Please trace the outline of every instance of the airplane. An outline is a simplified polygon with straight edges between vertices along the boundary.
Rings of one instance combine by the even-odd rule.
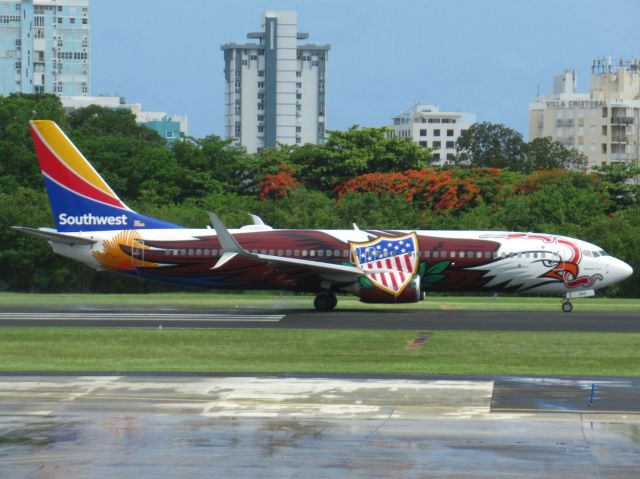
[[[634,272],[631,266],[605,252],[602,248],[581,240],[552,234],[494,231],[383,230],[367,229],[330,230],[273,229],[255,215],[252,224],[229,230],[216,214],[210,213],[211,226],[200,229],[187,228],[141,214],[128,207],[109,186],[55,122],[45,120],[30,121],[30,129],[57,228],[13,226],[15,230],[47,240],[54,252],[100,270],[111,270],[152,280],[213,289],[264,290],[284,290],[315,294],[314,307],[320,311],[332,311],[337,305],[336,293],[353,294],[366,303],[411,303],[424,300],[426,292],[503,292],[563,295],[562,311],[572,312],[572,298],[594,296],[596,291],[624,280]]]

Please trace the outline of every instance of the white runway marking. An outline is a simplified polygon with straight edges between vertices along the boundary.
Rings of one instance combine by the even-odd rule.
[[[221,322],[278,322],[284,318],[285,314],[276,314],[270,315],[260,314],[225,314],[221,313],[209,314],[161,313],[98,313],[92,312],[88,313],[48,312],[2,312],[0,315],[0,320],[45,320],[58,321],[62,320],[71,321],[184,321]]]

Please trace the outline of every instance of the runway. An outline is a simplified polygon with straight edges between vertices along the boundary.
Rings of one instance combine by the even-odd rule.
[[[460,311],[444,310],[337,310],[330,312],[318,312],[308,309],[264,309],[248,308],[226,309],[84,309],[50,310],[8,309],[0,309],[0,326],[67,327],[172,328],[274,328],[426,330],[525,331],[639,332],[640,332],[640,312],[573,313],[551,312]]]
[[[134,477],[345,478],[410,478],[433,477],[468,478],[623,478],[640,476],[640,416],[632,408],[638,409],[639,380],[601,380],[602,391],[592,409],[587,406],[591,382],[569,379],[427,377],[416,379],[328,378],[260,376],[239,377],[172,375],[0,375],[0,469],[2,478],[45,477],[57,479]],[[627,394],[623,401],[611,401],[623,392]]]

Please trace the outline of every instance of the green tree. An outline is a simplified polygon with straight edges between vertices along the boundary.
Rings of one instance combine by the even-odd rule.
[[[598,182],[594,182],[591,176],[577,173],[563,175],[558,175],[554,182],[550,181],[532,189],[521,189],[520,193],[506,200],[503,206],[495,212],[495,225],[500,229],[520,231],[534,231],[561,234],[576,237],[596,217],[605,215],[608,196],[606,192]],[[552,179],[552,174],[547,176]]]
[[[567,148],[560,142],[549,137],[543,137],[534,139],[526,145],[526,159],[523,165],[522,172],[527,173],[536,170],[561,169],[580,171],[584,171],[588,164],[587,156],[573,148]]]
[[[514,171],[523,171],[526,160],[526,145],[520,133],[501,124],[483,122],[474,124],[461,134],[456,143],[457,156],[449,162],[449,166],[478,167],[508,168]]]
[[[423,223],[420,212],[415,204],[405,201],[402,196],[395,196],[386,194],[382,195],[371,193],[347,193],[341,197],[335,208],[342,227],[350,228],[354,222],[361,228],[390,229],[419,229]]]
[[[410,169],[421,169],[426,167],[431,158],[430,150],[420,147],[407,138],[388,137],[386,128],[365,128],[354,126],[346,131],[329,130],[325,143],[318,145],[308,144],[289,151],[287,161],[292,164],[296,172],[296,177],[308,188],[330,191],[340,182],[368,172],[398,172]]]
[[[605,183],[611,200],[609,212],[617,211],[634,206],[640,205],[640,185],[638,180],[640,177],[640,168],[637,163],[613,163],[609,165],[594,166],[594,170]]]
[[[309,190],[302,187],[293,191],[289,195],[274,201],[259,202],[259,214],[265,222],[275,228],[320,228],[331,229],[340,223],[336,211],[335,202],[322,192]]]
[[[58,97],[54,95],[13,95],[6,97],[0,96],[0,152],[2,152],[2,160],[0,164],[0,188],[4,191],[8,191],[20,185],[33,188],[42,186],[42,178],[36,157],[29,128],[29,121],[35,119],[48,119],[53,120],[64,126],[65,122],[64,111]]]
[[[179,167],[174,156],[167,148],[164,140],[155,132],[146,127],[136,124],[134,115],[130,111],[122,109],[112,109],[95,106],[91,106],[76,111],[69,115],[68,121],[71,128],[69,136],[117,194],[127,201],[144,201],[150,203],[172,202],[181,199],[181,185],[188,177]]]

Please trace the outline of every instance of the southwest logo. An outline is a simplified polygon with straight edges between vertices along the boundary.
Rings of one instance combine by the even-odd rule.
[[[127,225],[127,215],[109,216],[97,216],[89,213],[78,216],[69,215],[65,213],[61,213],[58,217],[58,221],[60,225],[76,225],[80,226],[99,225],[111,225],[109,226]]]

